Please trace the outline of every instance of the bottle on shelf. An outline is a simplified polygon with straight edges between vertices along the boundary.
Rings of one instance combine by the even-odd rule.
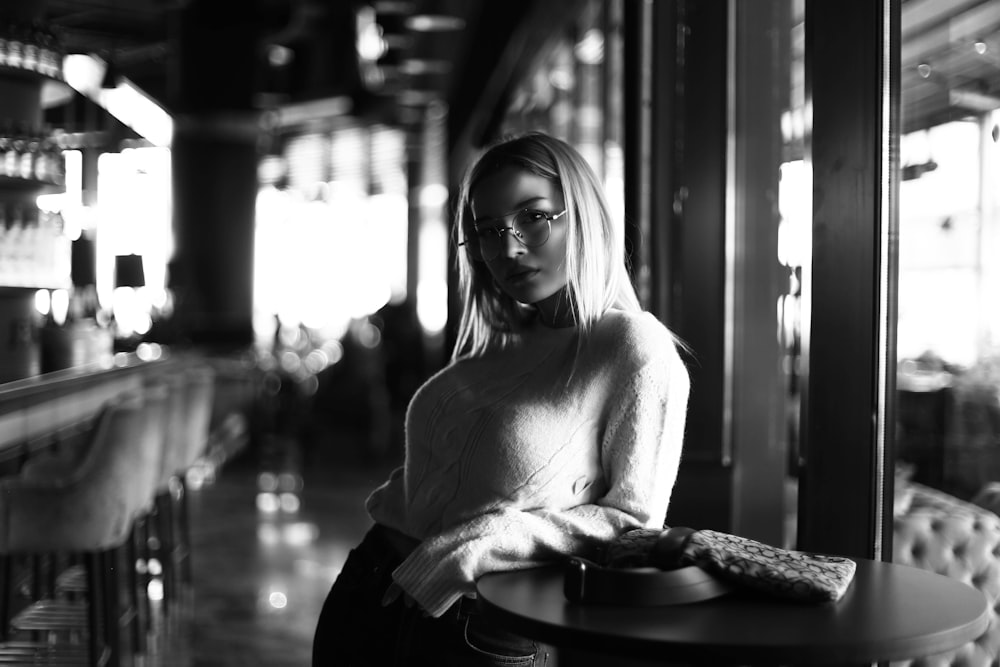
[[[53,173],[52,175],[50,166],[51,158],[51,139],[46,135],[42,135],[36,142],[37,148],[34,160],[33,177],[37,180],[43,182],[50,183],[54,182]]]
[[[0,176],[8,176],[5,163],[7,151],[9,150],[12,139],[10,129],[10,121],[5,121],[0,127]]]
[[[61,186],[65,184],[65,165],[63,153],[56,140],[52,139],[49,145],[49,151],[46,162],[49,175],[49,182]]]
[[[22,69],[29,71],[37,72],[39,63],[39,31],[35,25],[29,28],[27,26],[24,31],[25,39],[24,38]]]
[[[59,79],[61,68],[61,59],[57,60],[57,55],[54,36],[49,32],[46,31],[41,33],[39,49],[39,72],[48,77]]]
[[[21,255],[23,281],[26,286],[40,286],[44,282],[40,273],[40,234],[37,217],[37,208],[33,206],[22,206],[21,211],[23,228],[22,233],[22,257]]]
[[[8,137],[7,148],[3,161],[3,175],[12,178],[18,177],[20,165],[20,155],[21,145],[12,122],[5,129],[5,133]]]
[[[23,267],[24,244],[23,233],[23,221],[19,205],[12,205],[9,210],[10,215],[7,236],[8,251],[7,255],[11,284],[20,285],[24,284]]]
[[[29,179],[33,178],[34,174],[35,161],[38,153],[39,145],[38,139],[28,129],[23,136],[23,147],[20,154],[19,177],[23,179]]]
[[[6,203],[0,201],[0,285],[8,284],[11,280],[11,265],[13,260],[11,255],[10,242],[10,236],[8,232],[7,215],[7,208]]]
[[[23,58],[24,44],[20,27],[15,24],[10,29],[7,40],[7,59],[6,66],[13,68],[21,68],[23,64]]]

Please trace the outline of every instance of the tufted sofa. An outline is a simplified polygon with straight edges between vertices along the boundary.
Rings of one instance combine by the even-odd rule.
[[[951,652],[893,664],[915,667],[937,667],[954,666],[983,667],[1000,664],[1000,622],[997,615],[1000,610],[1000,516],[978,504],[1000,509],[1000,484],[990,496],[988,486],[969,503],[921,484],[897,480],[897,495],[894,525],[893,562],[918,567],[960,580],[982,591],[987,598],[993,611],[989,628],[980,638]]]

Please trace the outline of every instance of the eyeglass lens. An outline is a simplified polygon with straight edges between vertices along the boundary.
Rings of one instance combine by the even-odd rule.
[[[525,247],[533,248],[543,245],[549,238],[551,217],[543,212],[527,209],[518,212],[513,216],[510,227],[495,226],[487,227],[477,230],[476,237],[483,260],[492,260],[498,255],[504,243],[503,233],[511,233]]]

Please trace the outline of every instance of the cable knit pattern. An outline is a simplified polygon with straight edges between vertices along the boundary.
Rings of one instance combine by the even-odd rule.
[[[474,580],[485,572],[533,566],[562,554],[583,553],[633,527],[662,527],[679,464],[689,389],[688,375],[669,331],[650,314],[611,311],[579,346],[576,329],[534,329],[510,349],[456,362],[432,377],[415,395],[407,415],[407,462],[368,498],[367,509],[374,520],[422,541],[394,573],[394,580],[430,614],[438,617],[462,596],[474,594]]]

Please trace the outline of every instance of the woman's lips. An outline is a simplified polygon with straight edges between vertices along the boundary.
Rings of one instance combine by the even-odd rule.
[[[506,281],[511,284],[519,284],[527,281],[534,277],[540,271],[537,269],[518,269],[507,274]]]

